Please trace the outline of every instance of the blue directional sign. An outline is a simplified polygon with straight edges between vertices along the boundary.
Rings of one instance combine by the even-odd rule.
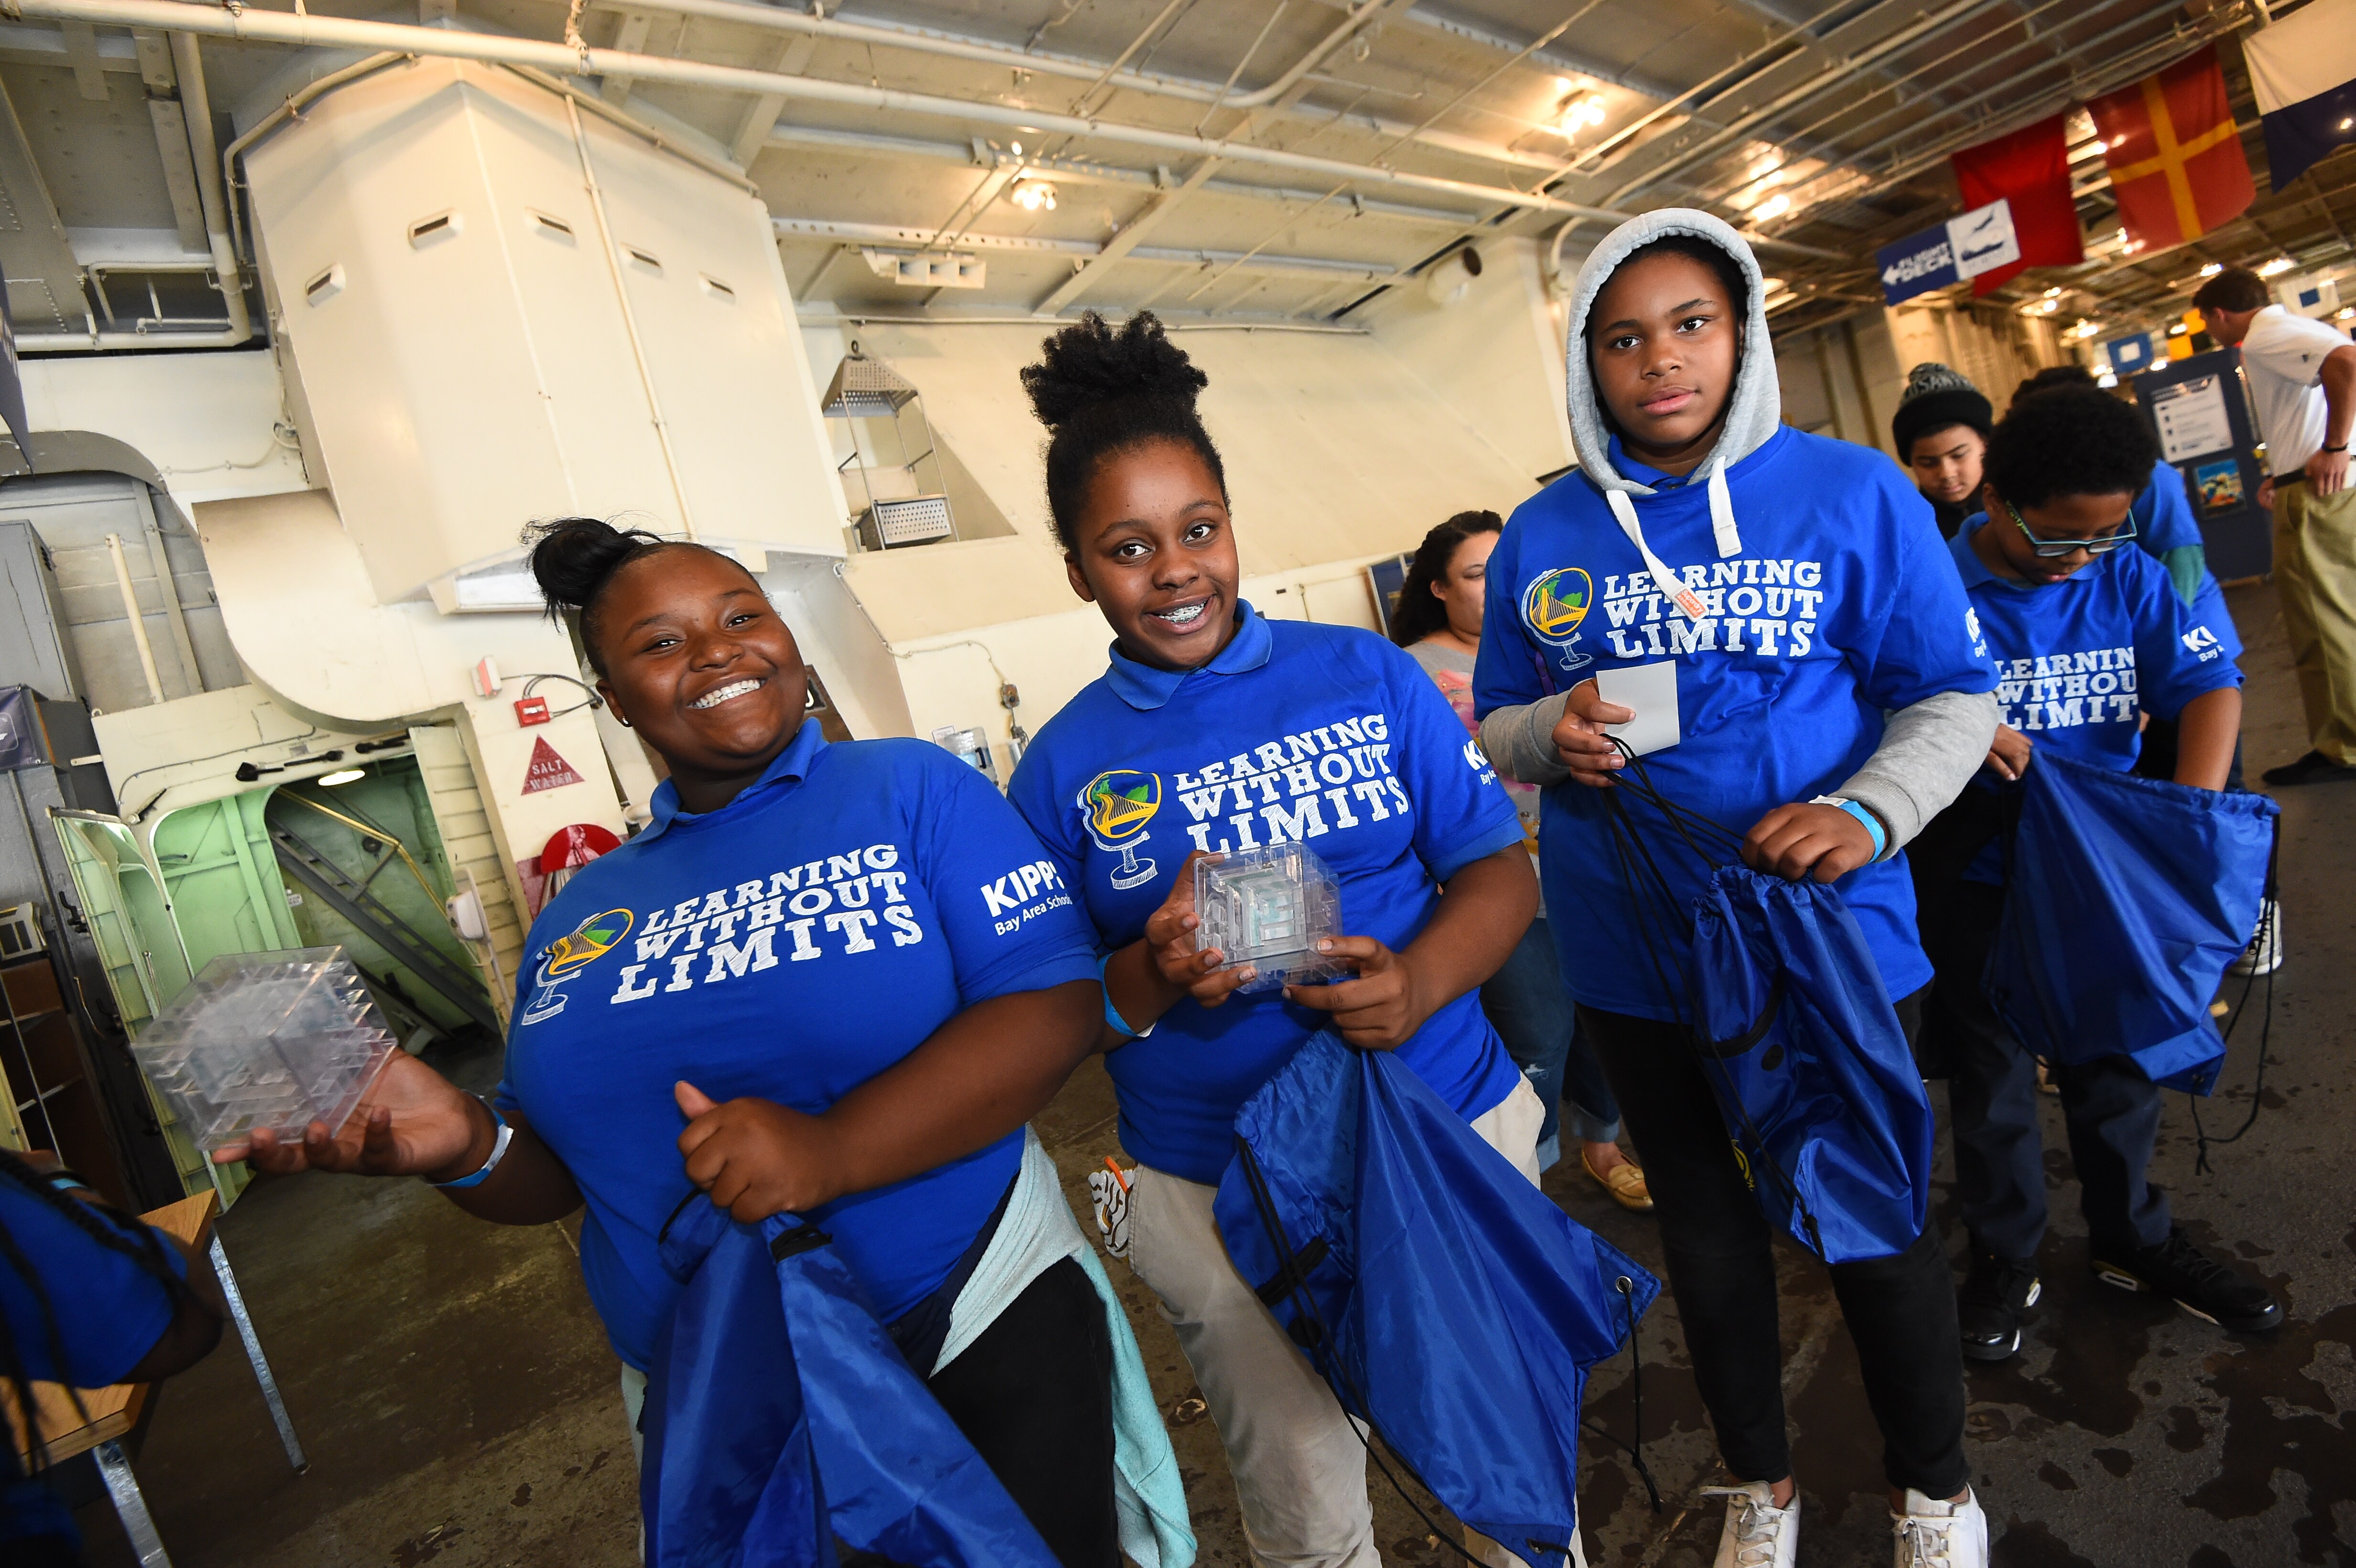
[[[1877,251],[1876,261],[1887,304],[1894,305],[1913,296],[1959,282],[1946,225],[1943,224]]]
[[[2001,199],[1878,251],[1875,257],[1888,305],[2008,264],[2020,257],[2008,202]]]
[[[2154,343],[2150,333],[2140,333],[2109,340],[2103,346],[2114,373],[2123,377],[2136,374],[2151,368],[2154,361]]]

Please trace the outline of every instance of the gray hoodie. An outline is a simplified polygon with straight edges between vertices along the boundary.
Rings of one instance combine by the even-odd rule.
[[[1740,530],[1724,473],[1773,437],[1781,422],[1780,390],[1765,310],[1763,276],[1749,246],[1728,224],[1698,209],[1665,208],[1631,219],[1605,238],[1581,266],[1570,304],[1566,359],[1569,419],[1580,467],[1602,493],[1622,529],[1647,557],[1633,500],[1657,492],[1622,475],[1612,462],[1605,415],[1589,361],[1585,328],[1596,297],[1618,266],[1636,249],[1670,235],[1691,235],[1717,246],[1732,257],[1748,284],[1740,366],[1719,442],[1687,481],[1705,484],[1719,557],[1740,554]],[[1886,716],[1883,738],[1863,765],[1837,793],[1870,809],[1888,829],[1884,857],[1895,854],[1957,795],[1984,761],[2000,714],[1994,695],[1946,691]],[[1500,773],[1523,783],[1551,785],[1569,778],[1549,738],[1569,696],[1565,692],[1531,704],[1493,709],[1482,722],[1481,740]],[[1656,570],[1656,581],[1672,581],[1674,575]]]

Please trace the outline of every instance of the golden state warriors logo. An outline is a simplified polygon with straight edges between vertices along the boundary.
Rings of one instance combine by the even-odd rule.
[[[539,987],[518,1018],[520,1023],[534,1023],[562,1012],[567,997],[556,987],[558,982],[593,962],[622,941],[635,922],[632,911],[616,908],[588,917],[572,932],[553,943],[543,952],[537,977]]]
[[[1576,649],[1581,625],[1592,605],[1592,581],[1584,570],[1573,567],[1550,571],[1531,581],[1525,591],[1521,608],[1526,627],[1539,641],[1562,650],[1561,669],[1574,670],[1593,662],[1590,656]]]
[[[1118,768],[1098,774],[1081,790],[1076,805],[1086,818],[1091,837],[1101,849],[1120,854],[1122,863],[1109,875],[1112,886],[1124,891],[1151,880],[1156,873],[1155,861],[1137,859],[1136,848],[1151,837],[1146,827],[1162,805],[1162,784],[1158,774]]]

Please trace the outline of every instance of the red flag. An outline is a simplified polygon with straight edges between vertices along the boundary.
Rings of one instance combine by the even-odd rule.
[[[2123,223],[2132,240],[2155,250],[2189,241],[2242,214],[2254,199],[2254,187],[2213,44],[2134,85],[2092,101],[2087,107],[2106,146],[2105,158]]]
[[[2012,133],[1954,154],[1951,160],[1960,186],[1963,209],[1971,211],[2002,198],[2008,202],[2020,251],[2020,261],[1979,275],[1974,282],[1975,294],[1986,294],[2030,266],[2072,265],[2083,261],[2083,237],[2072,196],[2063,115],[2052,116]]]

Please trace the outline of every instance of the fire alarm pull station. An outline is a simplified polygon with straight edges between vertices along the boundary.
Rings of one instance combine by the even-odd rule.
[[[551,719],[547,699],[537,696],[526,696],[513,703],[519,725],[526,727],[548,723]]]

